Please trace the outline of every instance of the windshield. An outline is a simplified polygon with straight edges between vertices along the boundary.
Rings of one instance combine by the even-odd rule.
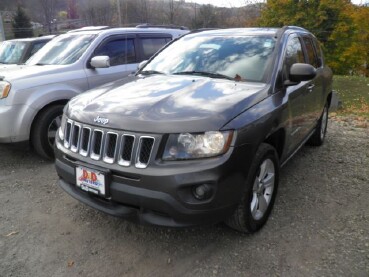
[[[12,41],[14,42],[8,41],[4,41],[0,46],[0,63],[7,64],[17,64],[19,63],[24,52],[26,48],[26,44],[25,42],[17,41]]]
[[[157,73],[170,74],[183,74],[200,75],[215,78],[225,78],[240,81],[244,81],[265,82],[271,68],[270,64],[275,44],[275,39],[271,36],[189,36],[184,37],[173,43],[161,52],[148,64],[139,73],[146,74],[153,74]]]
[[[79,35],[66,34],[55,38],[48,43],[39,51],[27,61],[27,65],[64,65],[71,64],[75,62],[79,59],[96,36],[91,34],[85,35],[77,34]]]

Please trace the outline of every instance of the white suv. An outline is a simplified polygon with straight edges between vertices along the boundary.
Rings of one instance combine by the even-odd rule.
[[[0,71],[0,116],[1,120],[0,129],[0,143],[10,143],[30,140],[34,148],[39,155],[48,158],[53,158],[53,147],[56,131],[59,126],[63,107],[71,98],[85,91],[126,76],[135,71],[140,62],[148,59],[160,48],[173,39],[189,32],[183,28],[151,28],[142,27],[130,28],[89,27],[72,31],[57,37],[48,43],[28,61],[26,65],[13,70]]]

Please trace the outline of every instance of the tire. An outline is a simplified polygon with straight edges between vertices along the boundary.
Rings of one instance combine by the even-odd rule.
[[[323,110],[322,114],[315,128],[315,130],[311,137],[309,139],[307,143],[312,146],[321,146],[324,142],[326,134],[328,122],[328,103],[326,103]]]
[[[61,119],[63,111],[63,105],[54,105],[46,108],[39,113],[34,120],[32,129],[31,134],[31,142],[37,154],[46,159],[50,160],[54,159],[54,150],[53,148],[55,140],[55,136],[58,128],[60,127]]]
[[[240,204],[239,204],[234,213],[226,222],[227,225],[236,230],[246,233],[254,233],[264,226],[267,220],[273,207],[278,187],[279,177],[279,160],[276,150],[271,145],[263,143],[259,147],[252,162],[249,173],[246,180],[245,187]],[[260,203],[264,203],[264,205],[260,205]],[[265,183],[269,184],[267,187]]]

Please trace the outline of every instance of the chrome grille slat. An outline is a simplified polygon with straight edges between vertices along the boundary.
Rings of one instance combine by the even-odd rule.
[[[118,140],[118,134],[116,133],[111,132],[107,132],[105,141],[104,154],[104,159],[103,157],[104,162],[110,163],[114,163],[116,152]]]
[[[103,146],[103,139],[104,135],[103,131],[96,129],[93,132],[92,140],[92,144],[90,157],[95,160],[99,160],[101,158]]]
[[[91,128],[87,127],[85,127],[82,129],[81,140],[80,151],[79,153],[83,156],[88,156],[89,151],[90,147],[91,137]]]
[[[131,135],[123,135],[121,141],[120,151],[119,155],[118,164],[119,164],[123,166],[130,166],[131,164],[132,157],[135,139],[135,136]]]
[[[81,126],[78,124],[74,124],[72,129],[71,136],[71,142],[70,140],[71,147],[71,151],[76,152],[78,151],[80,138],[80,134]]]
[[[127,167],[132,165],[138,168],[146,168],[150,162],[155,143],[155,137],[151,136],[137,136],[125,133],[122,131],[111,131],[101,128],[97,128],[76,122],[72,120],[67,119],[64,135],[64,147],[75,153],[77,153],[84,157],[89,157],[94,160],[112,164],[117,163],[118,165]]]
[[[70,144],[71,136],[72,124],[73,122],[69,120],[68,119],[66,126],[64,137],[65,141],[64,139],[64,147],[69,148]]]
[[[135,166],[138,168],[146,168],[150,160],[151,154],[155,139],[152,137],[145,136],[141,136],[139,142],[139,144],[137,152],[136,162]]]

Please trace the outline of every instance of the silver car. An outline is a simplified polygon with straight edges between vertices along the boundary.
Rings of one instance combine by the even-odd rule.
[[[37,37],[29,38],[24,38],[8,40],[0,43],[0,70],[7,69],[19,65],[24,64],[27,60],[44,46],[48,42],[56,35],[50,35],[48,36]]]
[[[140,62],[148,59],[160,48],[173,39],[190,31],[184,29],[162,28],[118,28],[98,27],[78,29],[56,37],[48,43],[28,61],[26,65],[4,71],[0,70],[0,117],[2,121],[0,125],[0,143],[12,143],[30,140],[37,153],[46,158],[52,158],[56,130],[59,126],[64,105],[73,97],[85,91],[126,76],[135,71]]]

